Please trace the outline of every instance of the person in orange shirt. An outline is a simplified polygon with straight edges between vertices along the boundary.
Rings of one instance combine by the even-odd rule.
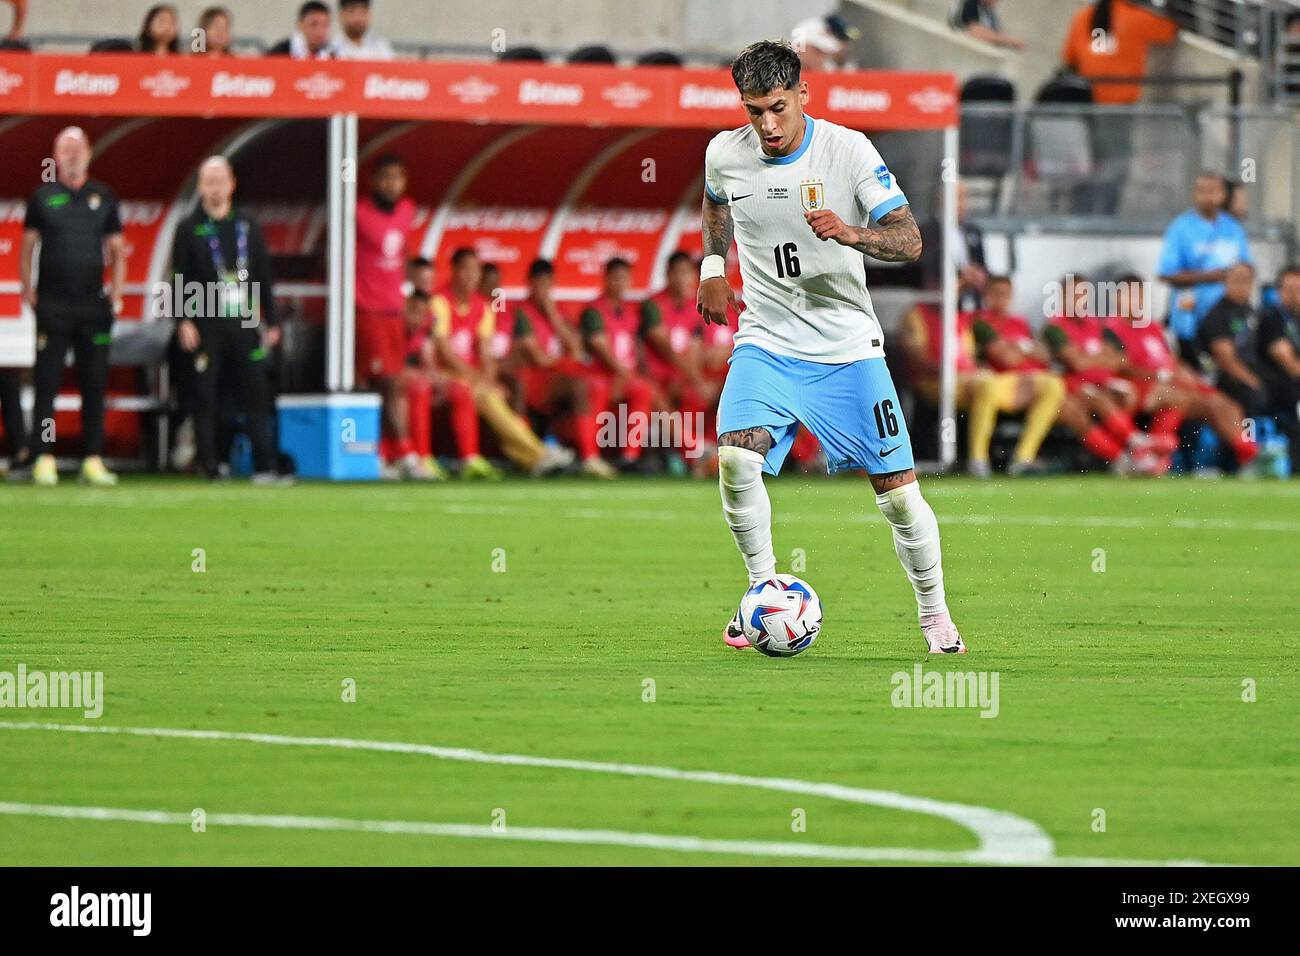
[[[1171,45],[1178,37],[1178,26],[1171,20],[1124,0],[1098,0],[1093,4],[1079,9],[1071,21],[1062,52],[1063,65],[1087,80],[1146,76],[1149,47],[1153,44]],[[1132,121],[1130,117],[1103,114],[1093,118],[1093,133],[1095,164],[1091,208],[1073,211],[1115,214],[1127,178],[1131,155]],[[1141,98],[1143,87],[1140,83],[1093,82],[1094,102],[1105,105],[1132,105]]]

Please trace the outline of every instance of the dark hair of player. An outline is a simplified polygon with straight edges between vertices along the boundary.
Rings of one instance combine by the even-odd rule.
[[[764,95],[774,90],[792,89],[800,85],[801,65],[798,55],[788,42],[765,40],[748,45],[732,62],[731,70],[734,83],[741,94]]]
[[[404,161],[399,155],[388,153],[380,156],[375,162],[372,168],[372,175],[377,175],[385,169],[391,167],[405,167]]]
[[[606,262],[604,269],[605,275],[609,275],[613,271],[620,268],[631,269],[631,265],[625,258],[619,257],[613,257]]]
[[[459,247],[453,251],[450,260],[452,267],[457,267],[468,258],[477,258],[477,253],[472,247]]]
[[[370,4],[370,0],[339,0],[338,6],[340,11],[352,6],[360,5],[369,8]]]
[[[673,252],[669,257],[666,264],[666,268],[670,270],[680,263],[684,261],[694,266],[695,262],[694,257],[684,250],[679,249]]]
[[[408,268],[415,269],[430,267],[432,266],[432,262],[427,257],[420,256],[410,258],[407,264]]]
[[[554,268],[552,264],[549,260],[542,258],[536,258],[530,265],[528,271],[528,278],[532,279],[544,276],[550,276],[554,275]]]
[[[308,0],[299,8],[298,15],[298,19],[300,22],[310,15],[316,13],[323,13],[329,16],[329,9],[324,3],[319,0]]]
[[[1001,284],[1011,285],[1011,280],[1009,276],[1000,274],[991,274],[987,276],[986,285]]]

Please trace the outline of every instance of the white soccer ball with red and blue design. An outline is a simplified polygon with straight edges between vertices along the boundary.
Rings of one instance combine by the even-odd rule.
[[[753,647],[768,656],[781,657],[794,656],[806,650],[815,642],[822,625],[822,608],[817,594],[808,583],[793,575],[779,574],[770,579],[754,584],[743,596],[740,606],[741,623],[745,636]]]

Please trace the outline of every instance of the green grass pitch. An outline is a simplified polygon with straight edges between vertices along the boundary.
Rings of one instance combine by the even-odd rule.
[[[209,487],[191,481],[127,480],[117,489],[0,487],[0,671],[103,671],[106,703],[98,721],[69,710],[0,709],[0,722],[219,731],[422,744],[502,754],[621,763],[845,785],[1009,813],[1042,829],[1062,858],[1300,865],[1294,798],[1300,778],[1300,484],[1086,479],[975,483],[960,479],[923,480],[943,530],[949,603],[972,651],[964,657],[925,660],[911,595],[866,481],[785,478],[771,483],[780,570],[799,555],[826,608],[819,642],[798,659],[776,660],[724,648],[719,634],[743,590],[743,573],[711,483],[624,480],[607,486],[566,481],[434,486]],[[507,835],[535,828],[906,850],[970,852],[978,841],[968,826],[923,812],[739,785],[352,748],[0,728],[0,864],[723,864],[808,862],[750,851],[597,845],[580,834],[560,842],[450,835],[212,824],[194,833],[191,812],[459,824]],[[891,702],[894,673],[927,670],[998,672],[998,716],[967,708],[896,708]],[[169,823],[51,818],[25,806],[104,807],[180,814]]]

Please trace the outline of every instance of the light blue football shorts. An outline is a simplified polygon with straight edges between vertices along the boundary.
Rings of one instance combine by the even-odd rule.
[[[826,455],[829,472],[845,469],[862,469],[871,474],[884,474],[911,469],[914,465],[910,436],[885,359],[871,358],[843,364],[824,364],[777,355],[749,343],[734,350],[718,409],[717,434],[760,427],[770,432],[774,441],[764,463],[764,472],[778,474],[801,422],[818,439]]]

